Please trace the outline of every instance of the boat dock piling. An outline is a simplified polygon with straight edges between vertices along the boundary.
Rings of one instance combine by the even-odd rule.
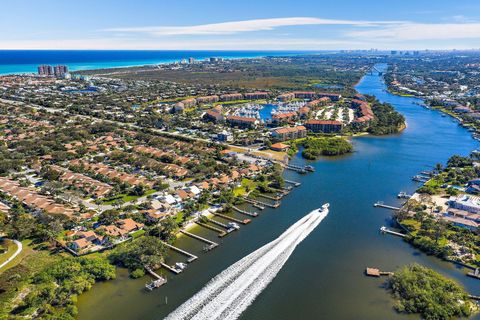
[[[399,210],[402,208],[387,205],[383,204],[384,203],[379,201],[374,204],[374,207],[378,207],[383,208],[394,210]]]
[[[239,223],[244,224],[244,225],[249,223],[252,221],[249,219],[244,219],[242,220],[222,214],[216,213],[212,213],[216,216],[218,216],[227,220],[233,221]]]
[[[218,246],[219,244],[217,243],[202,237],[192,233],[188,232],[184,230],[180,230],[180,232],[186,235],[203,242],[207,243],[209,246],[209,248],[210,250]]]
[[[302,183],[290,180],[284,179],[285,182],[292,184],[296,187],[299,187],[301,184]]]
[[[236,211],[242,214],[249,215],[247,216],[257,217],[258,215],[258,213],[256,212],[251,212],[244,210],[237,208],[239,207],[233,206],[232,208]]]
[[[380,231],[382,234],[386,233],[398,236],[404,238],[406,237],[406,235],[398,232],[393,231],[389,229],[384,226],[383,225],[380,229]]]
[[[188,258],[187,262],[190,263],[198,259],[198,257],[184,250],[174,246],[162,241],[162,243],[171,249],[178,252],[183,254],[187,256]]]
[[[223,237],[228,234],[227,233],[226,231],[209,225],[198,221],[195,222],[195,223],[203,227],[214,231],[218,233],[219,233],[218,237]]]

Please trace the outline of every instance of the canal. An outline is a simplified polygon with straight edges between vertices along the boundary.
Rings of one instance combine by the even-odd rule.
[[[453,154],[467,155],[479,145],[467,131],[450,118],[419,106],[419,99],[392,95],[387,92],[381,76],[374,74],[364,77],[356,88],[360,93],[374,95],[381,101],[390,103],[407,118],[407,129],[400,134],[383,137],[364,136],[353,139],[355,151],[352,155],[309,162],[316,169],[315,173],[301,175],[286,171],[286,178],[303,183],[283,200],[281,208],[265,210],[249,224],[223,239],[218,239],[212,231],[197,228],[194,232],[220,243],[219,247],[208,253],[201,253],[201,245],[193,239],[183,238],[177,244],[199,255],[199,259],[190,265],[185,272],[177,276],[167,274],[170,282],[150,294],[142,290],[148,278],[130,280],[124,270],[120,270],[116,280],[98,284],[79,298],[79,318],[83,320],[107,318],[124,319],[161,319],[203,287],[208,280],[233,263],[276,237],[301,217],[326,202],[330,202],[330,213],[310,236],[299,245],[278,275],[243,314],[241,319],[412,319],[417,317],[396,314],[392,308],[393,302],[382,286],[384,279],[367,278],[363,274],[365,267],[370,266],[390,271],[412,262],[423,264],[461,282],[471,294],[480,295],[478,280],[467,278],[462,269],[421,253],[397,237],[379,234],[379,227],[390,223],[391,211],[373,208],[374,201],[382,200],[389,204],[400,204],[395,195],[400,191],[412,192],[419,186],[410,179],[421,170],[429,170],[438,162],[444,163]],[[298,163],[306,162],[298,156],[291,161]],[[383,70],[387,66],[379,65],[376,69]],[[177,261],[183,257],[176,256]]]

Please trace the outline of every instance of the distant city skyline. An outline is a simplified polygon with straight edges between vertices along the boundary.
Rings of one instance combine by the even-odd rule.
[[[0,49],[104,49],[215,50],[331,50],[354,49],[406,50],[439,49],[480,49],[480,2],[473,0],[437,0],[388,2],[375,0],[355,1],[328,1],[302,0],[288,2],[269,0],[222,1],[218,0],[168,2],[148,0],[127,1],[123,0],[86,1],[78,2],[54,0],[39,1],[29,0],[3,2],[0,17],[0,29],[9,31],[0,33]]]

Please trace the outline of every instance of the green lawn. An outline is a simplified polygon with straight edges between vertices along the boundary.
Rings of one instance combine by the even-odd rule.
[[[252,180],[245,178],[243,178],[241,184],[241,186],[234,188],[233,192],[236,197],[240,196],[244,196],[247,192],[253,190],[257,187],[257,183]]]
[[[4,263],[7,259],[8,259],[16,252],[17,248],[16,244],[13,241],[4,239],[2,240],[0,240],[0,247],[1,245],[2,249],[6,249],[6,252],[1,254],[0,255],[0,264]]]
[[[145,191],[144,195],[140,196],[137,196],[125,194],[119,194],[116,196],[112,198],[108,198],[103,200],[102,203],[107,205],[111,205],[115,203],[116,201],[121,200],[126,203],[126,202],[130,202],[138,199],[138,198],[150,195],[156,192],[156,190],[152,189]]]

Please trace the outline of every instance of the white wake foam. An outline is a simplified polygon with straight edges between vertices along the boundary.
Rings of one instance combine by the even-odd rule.
[[[232,265],[213,278],[205,287],[170,314],[165,319],[169,320],[190,319],[194,320],[237,319],[240,315],[275,277],[299,243],[304,239],[318,226],[328,213],[328,207],[312,211],[290,227],[276,239],[253,252]]]

